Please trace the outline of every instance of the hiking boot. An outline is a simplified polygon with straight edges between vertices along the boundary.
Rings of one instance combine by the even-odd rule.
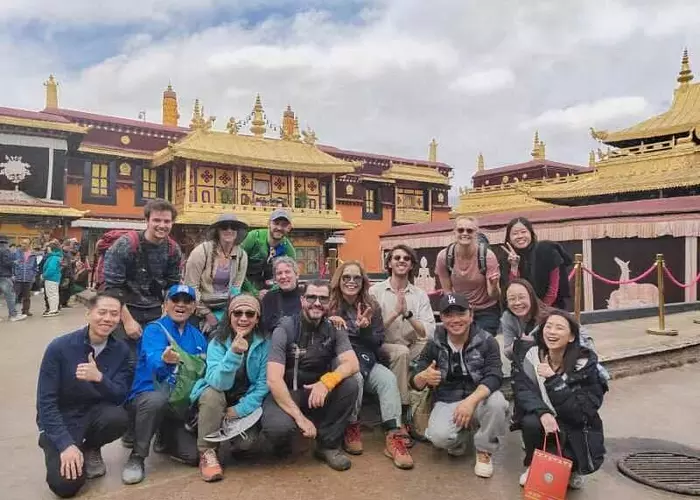
[[[585,481],[585,477],[575,472],[572,472],[569,482],[569,488],[573,490],[578,490],[584,487]]]
[[[476,456],[476,462],[474,470],[476,476],[483,478],[488,478],[492,477],[494,471],[491,454],[486,452],[481,451],[477,451]]]
[[[217,456],[216,450],[212,449],[209,449],[200,453],[199,468],[202,479],[206,482],[214,482],[223,479],[223,471]]]
[[[86,478],[91,479],[97,478],[106,475],[106,467],[102,457],[100,449],[86,449],[84,452],[84,458]]]
[[[415,441],[412,435],[412,431],[410,425],[404,423],[399,430],[399,435],[403,438],[405,447],[410,449],[415,445]]]
[[[143,481],[145,477],[145,471],[144,458],[141,457],[132,452],[123,468],[122,475],[122,482],[127,485],[137,484]]]
[[[400,431],[391,431],[386,435],[385,442],[385,447],[384,454],[388,457],[392,459],[394,464],[397,468],[406,470],[414,468],[414,463],[412,458],[405,445],[405,438]]]
[[[350,469],[351,465],[350,459],[338,448],[328,449],[317,446],[314,452],[316,458],[326,463],[333,469],[337,471],[342,471]]]
[[[363,447],[361,429],[359,422],[349,423],[345,431],[343,445],[344,450],[351,455],[361,455],[363,452]]]

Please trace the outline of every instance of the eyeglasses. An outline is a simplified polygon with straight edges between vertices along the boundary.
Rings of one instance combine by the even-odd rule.
[[[404,255],[403,256],[399,255],[394,255],[393,258],[393,260],[398,262],[399,261],[409,262],[412,260],[410,256]]]
[[[341,279],[343,283],[348,283],[353,282],[357,284],[361,283],[363,279],[362,276],[356,275],[342,275]]]
[[[320,304],[324,305],[328,304],[330,300],[330,296],[309,295],[305,295],[304,298],[308,303],[312,304],[318,301]]]
[[[246,318],[251,319],[256,317],[257,316],[257,312],[253,310],[233,310],[232,315],[236,318],[240,318],[245,315]]]
[[[466,228],[458,227],[460,228],[456,228],[457,233],[460,234],[466,233],[468,234],[472,234],[477,230],[473,228]]]

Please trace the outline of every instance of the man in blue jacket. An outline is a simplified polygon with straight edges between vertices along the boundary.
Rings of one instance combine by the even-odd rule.
[[[133,450],[122,471],[122,481],[126,484],[138,484],[145,478],[144,460],[149,454],[151,442],[154,436],[158,432],[157,448],[165,452],[178,461],[197,466],[199,459],[195,435],[185,429],[184,417],[169,404],[169,394],[176,381],[176,370],[181,358],[171,346],[168,338],[169,334],[182,350],[192,355],[206,356],[207,342],[202,332],[188,322],[196,307],[196,292],[192,287],[185,285],[173,285],[166,294],[165,316],[148,324],[143,333],[131,391],[128,402],[134,419],[134,437]]]
[[[16,313],[16,300],[13,279],[13,269],[15,258],[15,253],[8,247],[9,241],[7,237],[0,235],[0,295],[4,296],[6,301],[10,320],[15,321],[26,319],[26,315]]]
[[[20,248],[17,252],[14,266],[15,288],[17,298],[17,302],[21,302],[22,306],[22,314],[28,316],[33,316],[30,311],[31,303],[31,295],[32,287],[36,278],[38,268],[37,255],[32,251],[30,238],[22,238],[20,241]]]
[[[39,430],[39,445],[45,454],[46,480],[50,489],[59,497],[66,498],[76,495],[87,480],[104,475],[107,471],[100,452],[101,447],[121,436],[127,426],[127,413],[122,406],[128,392],[129,369],[128,360],[129,350],[124,342],[113,338],[111,334],[120,321],[122,304],[119,299],[105,294],[99,294],[88,301],[88,326],[54,339],[47,347],[40,368],[37,392],[37,423]]]

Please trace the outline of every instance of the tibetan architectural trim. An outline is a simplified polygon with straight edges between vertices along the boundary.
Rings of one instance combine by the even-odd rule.
[[[390,168],[382,174],[382,177],[395,180],[411,181],[448,186],[450,185],[450,181],[448,177],[439,173],[436,169],[429,167],[416,166],[397,163],[392,162]]]
[[[150,160],[153,158],[154,154],[147,151],[133,150],[122,148],[113,148],[106,146],[95,145],[86,143],[82,143],[79,148],[78,151],[82,153],[93,154],[135,159]]]
[[[89,128],[70,123],[63,123],[54,121],[40,120],[2,115],[0,115],[0,125],[4,125],[20,127],[24,127],[42,130],[49,130],[79,134],[87,134]]]
[[[475,214],[502,212],[512,211],[516,207],[523,210],[545,209],[553,207],[554,205],[536,199],[530,196],[522,188],[531,183],[519,183],[489,187],[485,187],[461,190],[460,191],[459,203],[452,214],[453,216]]]

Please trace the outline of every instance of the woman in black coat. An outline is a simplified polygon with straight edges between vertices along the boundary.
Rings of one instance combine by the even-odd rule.
[[[525,485],[535,448],[542,448],[545,435],[558,432],[564,456],[574,462],[569,486],[575,489],[583,487],[583,476],[596,471],[603,462],[605,452],[602,421],[598,412],[608,387],[598,368],[598,358],[594,352],[580,345],[580,333],[578,324],[573,317],[562,311],[553,311],[547,316],[536,335],[536,344],[513,363],[512,380],[516,406],[520,409],[522,416],[517,424],[521,429],[526,453],[524,464],[529,469],[520,477],[520,484]],[[548,449],[554,450],[555,440],[551,436],[548,440]]]

